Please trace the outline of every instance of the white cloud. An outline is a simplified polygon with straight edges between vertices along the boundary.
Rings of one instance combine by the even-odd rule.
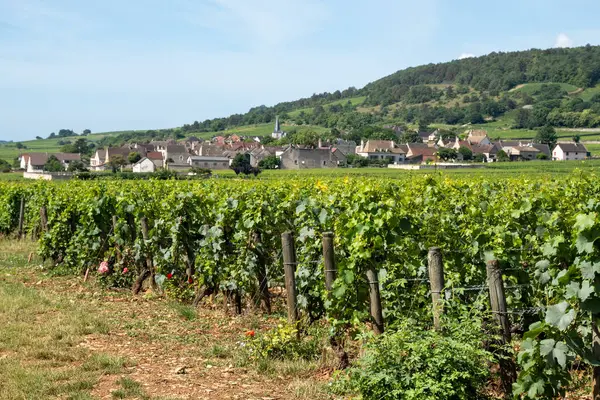
[[[476,56],[475,55],[471,53],[463,53],[457,58],[460,60],[468,58],[472,58]]]
[[[560,33],[557,37],[556,39],[555,46],[553,47],[561,48],[572,47],[573,45],[573,40],[568,36],[564,33]]]

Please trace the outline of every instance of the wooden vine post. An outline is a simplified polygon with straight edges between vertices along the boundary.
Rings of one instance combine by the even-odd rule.
[[[429,249],[428,258],[428,268],[432,300],[432,304],[434,327],[435,330],[440,331],[441,327],[440,317],[443,312],[443,308],[441,296],[443,292],[445,283],[444,282],[443,260],[441,250],[439,247],[433,247]]]
[[[25,210],[25,199],[26,198],[22,197],[20,203],[20,208],[18,226],[18,231],[19,239],[22,239],[24,235],[24,230],[23,228],[24,224],[24,220],[25,214],[24,216]]]
[[[285,283],[287,295],[288,317],[288,323],[296,323],[298,320],[298,312],[296,302],[297,297],[295,280],[296,260],[296,256],[293,233],[288,231],[282,234],[283,259],[285,276]]]
[[[600,317],[600,313],[593,313],[592,316],[592,348],[593,354],[596,360],[600,360],[600,333],[597,322]],[[600,366],[594,366],[592,375],[593,379],[592,386],[592,400],[600,400]]]
[[[43,233],[47,232],[48,230],[48,222],[47,211],[46,207],[41,207],[40,212],[41,228]]]
[[[151,283],[153,290],[158,291],[158,286],[155,279],[155,273],[152,258],[147,252],[146,257],[146,264],[142,271],[138,277],[135,282],[132,290],[134,294],[138,294],[142,287],[143,282],[148,278],[151,278]],[[144,241],[150,240],[149,239],[147,220],[146,217],[142,217],[140,221],[141,228]]]
[[[325,284],[328,297],[331,298],[333,284],[336,278],[337,271],[335,263],[334,242],[334,234],[330,232],[323,233],[322,241],[324,264]],[[343,341],[338,331],[330,335],[330,345],[338,360],[337,369],[346,369],[349,365],[349,357],[343,346]],[[332,316],[336,319],[336,314]]]
[[[374,323],[373,328],[375,334],[378,335],[382,334],[384,331],[384,325],[381,300],[379,288],[378,273],[373,267],[369,267],[366,273],[369,286],[370,306],[370,313]]]
[[[325,283],[328,294],[330,295],[332,290],[333,283],[335,280],[337,271],[335,265],[334,243],[333,242],[334,234],[331,232],[324,232],[322,240],[324,263]]]
[[[257,255],[257,277],[259,285],[259,293],[261,301],[261,306],[266,313],[271,314],[271,305],[269,289],[269,285],[267,273],[267,261],[264,252],[262,248],[262,241],[260,232],[255,232],[253,235],[254,244],[254,248]]]
[[[489,260],[486,264],[486,268],[491,308],[495,319],[498,324],[501,335],[499,352],[505,353],[504,347],[511,344],[511,329],[510,322],[508,317],[504,285],[502,277],[502,273],[498,260]],[[501,379],[504,392],[507,397],[511,396],[512,392],[512,385],[516,380],[516,367],[511,357],[507,354],[501,354],[499,361]]]

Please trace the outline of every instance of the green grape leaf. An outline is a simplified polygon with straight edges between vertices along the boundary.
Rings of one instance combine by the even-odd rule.
[[[586,279],[592,280],[595,278],[595,274],[600,272],[600,263],[592,263],[588,261],[583,261],[585,262],[581,262],[578,266],[581,272],[583,278]]]
[[[578,282],[571,282],[567,285],[566,290],[566,298],[571,299],[577,297],[579,294],[580,287]]]
[[[590,228],[594,226],[595,222],[596,213],[591,213],[589,214],[580,214],[576,216],[576,221],[574,225],[578,232],[580,232]]]
[[[539,379],[531,385],[528,391],[528,396],[531,398],[535,398],[539,395],[541,395],[544,393],[544,389],[545,383],[543,379]]]
[[[550,261],[548,260],[542,260],[538,262],[537,262],[535,266],[537,270],[538,269],[545,270],[549,267],[550,263]]]
[[[327,221],[328,215],[327,210],[323,208],[320,213],[319,218],[319,220],[321,224],[325,224]]]
[[[565,368],[566,364],[566,360],[567,354],[569,350],[566,344],[562,342],[557,342],[553,350],[552,351],[553,356],[561,367]]]
[[[580,233],[577,237],[576,243],[576,247],[579,253],[588,253],[588,254],[593,252],[593,249],[594,241],[590,241],[586,236]]]
[[[537,337],[538,335],[544,331],[545,325],[543,322],[539,321],[534,323],[529,326],[529,331],[525,332],[523,336],[524,339],[533,338]]]
[[[561,331],[565,331],[574,319],[575,319],[576,313],[572,308],[569,312],[565,312],[569,306],[569,302],[563,302],[549,307],[548,308],[546,314],[545,322],[551,325],[558,327]]]
[[[594,292],[594,288],[590,283],[588,280],[586,280],[582,282],[581,287],[578,294],[579,299],[583,302],[587,300]]]
[[[546,339],[541,341],[540,342],[540,353],[543,357],[544,356],[548,355],[554,348],[555,343],[556,343],[554,339]]]

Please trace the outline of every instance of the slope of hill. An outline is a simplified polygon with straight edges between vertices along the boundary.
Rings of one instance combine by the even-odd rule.
[[[361,90],[362,95],[366,95],[368,104],[391,104],[410,96],[410,87],[428,84],[453,83],[472,87],[479,91],[487,91],[493,94],[508,90],[520,84],[537,82],[542,83],[556,82],[567,83],[577,87],[593,87],[600,81],[600,46],[588,46],[578,48],[540,50],[534,49],[525,51],[502,53],[492,53],[485,56],[470,58],[443,63],[426,65],[403,70],[371,83]]]

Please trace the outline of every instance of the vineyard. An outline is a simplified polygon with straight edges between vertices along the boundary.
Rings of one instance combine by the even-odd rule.
[[[401,341],[407,342],[400,352],[419,351],[405,335],[392,341],[396,332],[410,330],[424,333],[413,341],[433,340],[440,348],[459,350],[443,340],[457,325],[480,319],[486,331],[502,336],[495,323],[498,312],[510,325],[514,346],[482,345],[493,350],[482,355],[472,348],[473,358],[490,356],[490,362],[515,363],[518,374],[510,391],[531,398],[555,398],[570,390],[574,370],[588,368],[597,379],[600,356],[600,342],[596,321],[600,308],[600,183],[593,173],[577,173],[557,179],[455,178],[425,174],[405,179],[343,177],[296,180],[151,181],[40,183],[0,183],[0,233],[38,240],[40,256],[52,263],[55,272],[97,276],[106,287],[128,288],[136,293],[148,287],[198,305],[208,295],[222,293],[237,309],[272,311],[272,289],[289,287],[289,266],[295,283],[295,314],[306,324],[327,320],[331,345],[340,357],[341,367],[347,367],[345,342],[367,325],[382,336],[361,339],[377,347],[370,354],[394,353]],[[408,388],[396,388],[397,383],[354,374],[347,385],[367,398],[397,398],[400,392],[408,398],[472,398],[473,392],[450,392],[406,395]],[[499,270],[505,306],[499,309],[489,302],[489,265]],[[439,263],[443,275],[441,282],[431,276],[431,265]],[[385,368],[366,358],[358,363],[366,368]],[[331,253],[323,254],[326,241],[332,240]],[[440,332],[428,336],[434,327],[434,315]],[[373,311],[378,301],[382,309]]]

